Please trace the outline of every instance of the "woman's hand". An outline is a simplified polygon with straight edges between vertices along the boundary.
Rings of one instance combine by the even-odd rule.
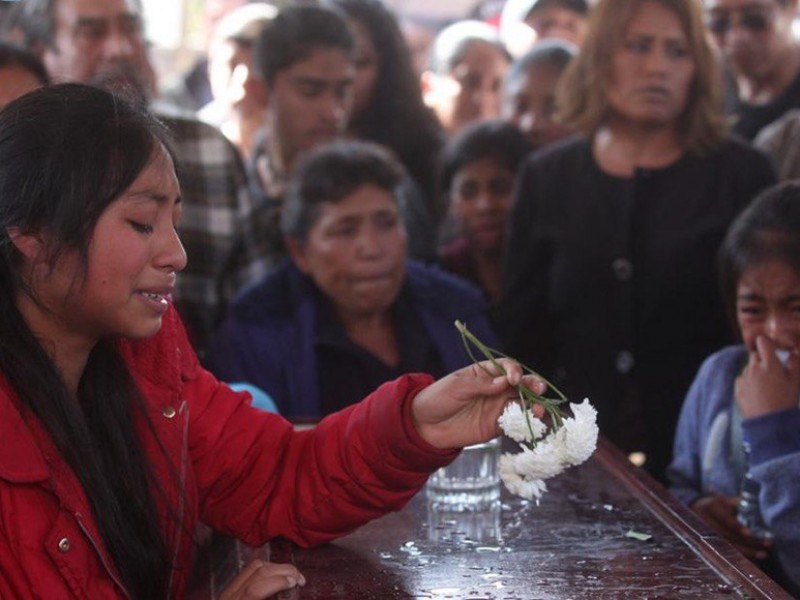
[[[221,595],[219,600],[263,600],[283,591],[299,586],[305,585],[305,577],[291,564],[266,562],[261,560],[254,560],[243,569],[225,589]]]
[[[800,395],[800,358],[795,350],[790,353],[785,367],[776,355],[776,344],[766,337],[760,335],[756,340],[756,349],[750,354],[748,363],[743,372],[737,379],[735,385],[735,397],[743,418],[753,418],[766,414],[798,407],[798,395]]]
[[[747,528],[740,524],[736,518],[737,507],[739,499],[735,497],[711,495],[700,498],[690,506],[710,527],[730,542],[743,554],[752,560],[765,560],[772,545],[771,541],[753,537]]]
[[[478,363],[454,372],[435,382],[420,392],[414,399],[412,409],[415,424],[420,435],[431,445],[438,448],[459,448],[489,440],[500,433],[497,421],[507,402],[518,397],[513,387],[521,383],[541,395],[547,386],[539,379],[532,376],[523,376],[520,366],[511,359],[497,360],[506,372],[505,376],[489,361]],[[544,410],[536,406],[537,416],[542,416]]]

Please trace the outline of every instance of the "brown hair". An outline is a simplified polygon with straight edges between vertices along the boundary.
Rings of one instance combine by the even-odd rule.
[[[676,14],[685,32],[695,71],[688,95],[687,104],[680,118],[679,128],[682,141],[688,152],[701,155],[713,150],[723,140],[729,125],[723,114],[723,84],[719,59],[708,37],[702,17],[700,3],[696,0],[600,0],[591,12],[587,34],[579,54],[570,64],[561,80],[557,94],[560,116],[563,121],[589,136],[594,135],[607,119],[611,110],[607,95],[608,84],[613,78],[613,58],[624,38],[629,25],[639,8],[646,2],[657,2]]]

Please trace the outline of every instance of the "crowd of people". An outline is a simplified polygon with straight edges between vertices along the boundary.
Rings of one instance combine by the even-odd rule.
[[[0,16],[0,440],[0,596],[34,598],[60,590],[65,597],[179,598],[185,589],[195,526],[199,521],[255,544],[280,534],[306,546],[331,539],[409,500],[433,470],[453,459],[459,448],[497,435],[496,419],[522,375],[517,360],[546,375],[575,402],[587,396],[597,408],[601,433],[671,489],[680,500],[793,593],[800,593],[800,186],[800,52],[794,29],[798,0],[508,0],[494,19],[477,12],[433,30],[420,65],[408,24],[380,0],[326,0],[294,3],[232,0],[209,36],[208,54],[177,88],[163,89],[149,52],[139,0],[17,0]],[[225,598],[264,597],[304,582],[294,567],[259,562],[240,574]],[[483,342],[508,354],[507,376],[471,367],[454,325],[463,320]],[[756,485],[766,537],[737,521],[738,498],[744,479]],[[290,422],[320,422],[314,429],[295,433]],[[261,410],[242,386],[265,398],[270,411]]]

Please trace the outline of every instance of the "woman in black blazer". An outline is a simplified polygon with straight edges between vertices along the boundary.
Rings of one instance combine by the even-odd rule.
[[[703,358],[731,340],[716,286],[714,259],[729,222],[756,194],[776,180],[767,156],[728,136],[721,106],[721,71],[705,34],[699,4],[693,0],[601,0],[594,10],[582,50],[566,71],[559,94],[560,113],[580,134],[533,156],[523,167],[510,220],[503,298],[497,316],[499,329],[510,353],[554,379],[575,402],[587,396],[598,409],[601,432],[627,452],[644,452],[648,471],[661,478],[670,457],[673,434],[682,399]]]

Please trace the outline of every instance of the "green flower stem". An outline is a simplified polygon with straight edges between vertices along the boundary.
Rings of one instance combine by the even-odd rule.
[[[506,371],[497,359],[502,358],[508,358],[519,363],[523,371],[538,378],[544,382],[547,387],[545,391],[551,390],[559,397],[553,398],[537,394],[527,387],[521,384],[516,385],[515,388],[526,410],[524,411],[533,446],[536,446],[530,415],[532,407],[537,404],[543,407],[551,418],[553,431],[558,430],[563,424],[563,414],[559,406],[567,402],[566,396],[554,385],[544,377],[527,366],[497,350],[487,346],[471,333],[463,323],[457,320],[454,324],[460,333],[466,352],[475,364],[491,375],[489,371],[473,353],[473,346],[490,362],[500,374],[507,375]]]

